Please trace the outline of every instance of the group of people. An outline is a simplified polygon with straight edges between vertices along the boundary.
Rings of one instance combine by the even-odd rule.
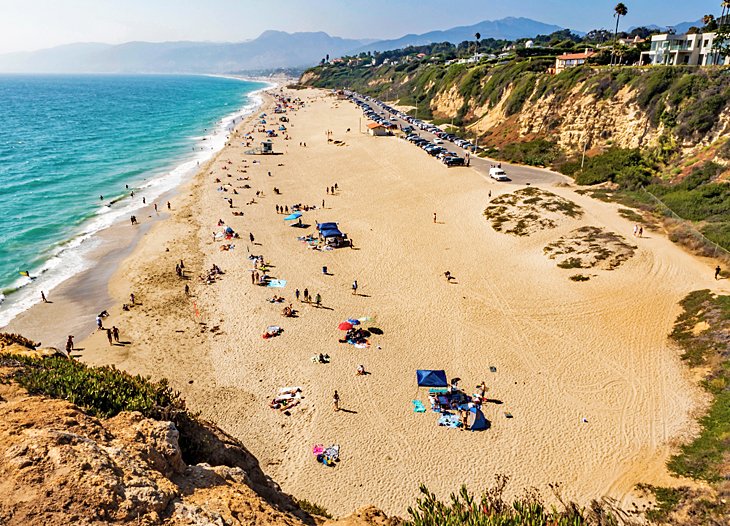
[[[205,273],[200,275],[200,280],[208,285],[214,283],[218,277],[225,273],[215,264],[213,264],[210,270]],[[189,288],[186,287],[186,293],[189,293]]]
[[[308,288],[305,288],[302,294],[299,289],[295,289],[295,296],[298,301],[302,301],[306,303],[310,303],[314,302],[318,308],[321,304],[322,299],[320,294],[318,292],[313,298],[310,294]]]

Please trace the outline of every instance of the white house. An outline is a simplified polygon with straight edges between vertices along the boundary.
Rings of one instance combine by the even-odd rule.
[[[715,43],[716,32],[702,33],[678,35],[666,34],[652,35],[650,51],[642,52],[640,63],[644,65],[691,65],[695,66],[720,65],[730,65],[730,57],[722,57],[713,47]]]

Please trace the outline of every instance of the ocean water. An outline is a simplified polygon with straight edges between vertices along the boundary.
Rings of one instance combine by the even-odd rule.
[[[196,167],[222,147],[234,122],[254,109],[259,101],[255,93],[267,84],[229,78],[198,76],[46,76],[0,75],[0,328],[39,299],[41,290],[47,291],[92,264],[87,255],[99,243],[94,234],[122,218],[126,219],[142,206],[142,196],[149,203],[194,173]],[[30,277],[21,275],[28,270]]]

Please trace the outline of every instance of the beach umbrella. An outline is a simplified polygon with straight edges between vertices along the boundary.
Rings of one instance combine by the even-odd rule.
[[[339,324],[338,329],[343,331],[347,331],[353,328],[353,326],[351,323],[347,322],[343,322]]]
[[[361,324],[359,323],[361,322],[357,319],[351,318],[347,320],[347,322],[354,326]]]
[[[301,212],[295,212],[285,217],[284,220],[288,221],[295,220],[299,218],[303,215]]]

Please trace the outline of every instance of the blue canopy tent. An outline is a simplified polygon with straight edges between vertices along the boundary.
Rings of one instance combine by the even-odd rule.
[[[418,387],[447,387],[448,383],[445,371],[443,370],[416,370]]]
[[[295,212],[285,217],[284,220],[287,221],[295,220],[299,218],[303,215],[301,212]]]
[[[484,430],[488,428],[488,423],[484,415],[479,407],[475,406],[470,408],[470,412],[474,414],[474,420],[469,429],[472,431]]]
[[[330,230],[335,229],[333,230],[338,230],[337,223],[331,222],[328,222],[324,223],[318,223],[317,225],[317,229],[321,231],[324,230]]]

